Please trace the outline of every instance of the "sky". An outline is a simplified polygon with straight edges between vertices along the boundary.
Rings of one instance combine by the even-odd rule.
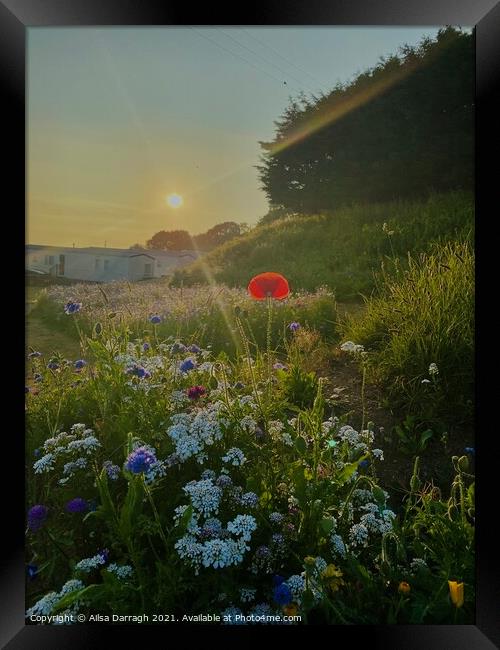
[[[345,82],[377,63],[381,57],[395,53],[401,44],[418,44],[424,36],[434,37],[439,28],[355,27],[204,27],[28,28],[27,87],[28,106],[27,129],[27,242],[47,245],[128,247],[135,243],[143,243],[159,230],[185,229],[196,235],[225,220],[255,224],[269,209],[256,169],[261,153],[259,142],[273,140],[275,123],[289,103],[290,96],[330,91],[338,81]],[[166,199],[173,194],[182,196],[182,205],[173,208]]]

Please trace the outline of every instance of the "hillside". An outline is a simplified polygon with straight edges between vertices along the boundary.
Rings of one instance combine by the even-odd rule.
[[[293,217],[258,226],[250,232],[220,246],[203,258],[175,274],[172,281],[174,285],[205,284],[209,279],[231,286],[246,286],[253,275],[270,270],[282,273],[288,278],[293,289],[313,290],[324,284],[334,290],[338,299],[345,300],[355,299],[359,293],[369,294],[374,285],[374,271],[379,270],[383,256],[398,256],[406,260],[408,252],[416,253],[426,251],[431,241],[452,241],[472,231],[474,226],[474,202],[472,193],[458,191],[434,195],[423,201],[395,201],[386,203],[357,205],[315,215]]]

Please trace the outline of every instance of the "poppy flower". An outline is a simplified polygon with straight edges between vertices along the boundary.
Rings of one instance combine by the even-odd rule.
[[[285,277],[280,274],[272,272],[265,272],[253,277],[248,286],[248,291],[252,297],[257,300],[263,300],[269,297],[280,300],[286,298],[289,294],[290,291],[288,283]]]
[[[408,582],[403,581],[399,583],[398,590],[400,594],[406,595],[410,593],[411,589],[410,584],[409,586]]]

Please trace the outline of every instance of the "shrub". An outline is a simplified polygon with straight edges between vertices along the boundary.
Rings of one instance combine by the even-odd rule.
[[[445,418],[461,421],[470,421],[472,415],[474,331],[474,253],[469,241],[434,246],[431,252],[409,259],[408,269],[391,275],[383,274],[379,277],[378,296],[366,301],[366,310],[360,315],[348,317],[344,327],[345,336],[373,350],[370,376],[374,379],[384,382],[392,403],[428,421]],[[438,373],[428,373],[431,363],[437,364]]]

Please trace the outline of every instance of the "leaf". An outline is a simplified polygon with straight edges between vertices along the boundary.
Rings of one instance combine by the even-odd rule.
[[[270,492],[266,491],[261,494],[259,501],[261,505],[265,506],[272,500],[272,496]]]
[[[65,609],[74,603],[82,599],[82,597],[86,597],[90,594],[97,595],[105,591],[105,585],[93,584],[65,595],[56,605],[52,610],[54,613],[59,611]]]
[[[368,457],[368,453],[365,453],[357,460],[347,465],[342,469],[337,478],[341,485],[345,484],[352,476],[356,472],[358,468],[359,463],[364,460]]]
[[[379,486],[375,486],[372,490],[373,495],[379,507],[383,507],[385,504],[385,497],[384,492]]]
[[[323,518],[320,523],[320,525],[322,530],[325,534],[329,534],[333,529],[335,525],[335,523],[332,518]]]
[[[433,436],[433,431],[429,429],[422,433],[420,438],[422,446],[423,445],[424,446],[429,439]]]
[[[302,436],[299,435],[295,440],[295,446],[297,450],[300,454],[305,454],[307,451],[307,444],[305,440]]]
[[[305,468],[304,471],[304,478],[308,481],[312,480],[314,475],[313,476],[313,472],[308,468]]]
[[[189,505],[184,512],[181,517],[177,525],[181,532],[181,536],[186,531],[191,519],[193,513],[193,509],[192,505]]]

